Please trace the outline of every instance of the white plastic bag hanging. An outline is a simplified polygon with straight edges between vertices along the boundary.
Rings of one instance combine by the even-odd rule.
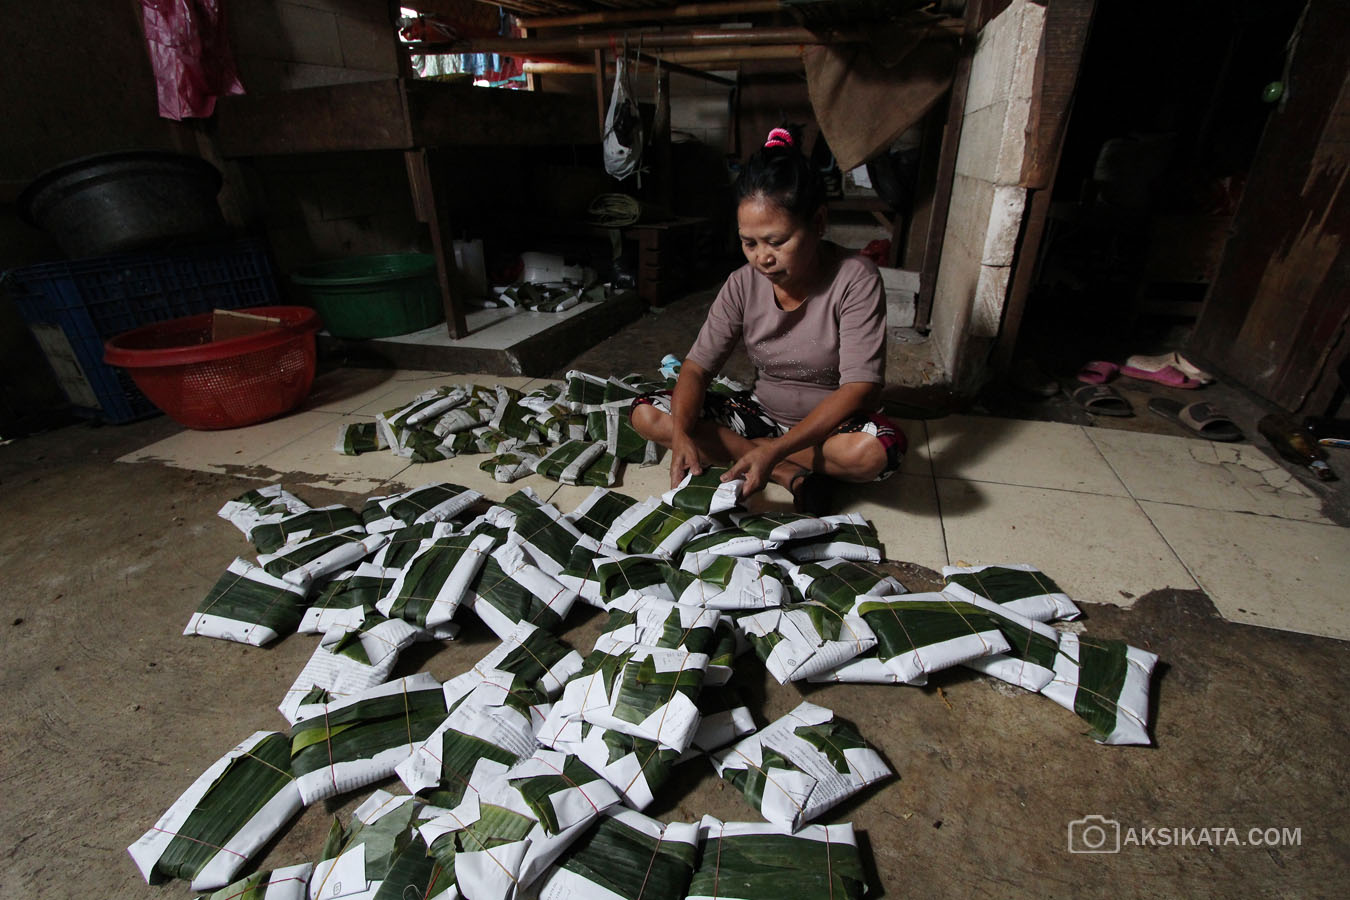
[[[611,101],[605,120],[603,150],[605,167],[608,174],[621,180],[637,172],[640,164],[643,144],[643,134],[640,110],[634,98],[625,49],[624,53],[616,57],[616,72]]]

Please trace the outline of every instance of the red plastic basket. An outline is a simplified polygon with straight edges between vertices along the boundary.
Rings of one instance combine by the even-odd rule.
[[[282,325],[254,335],[211,342],[212,314],[208,313],[152,324],[119,335],[105,342],[105,362],[126,369],[145,396],[172,419],[191,429],[212,430],[240,427],[270,419],[290,411],[306,397],[312,385],[316,367],[315,333],[322,324],[315,311],[302,306],[251,307],[240,311],[281,319]]]

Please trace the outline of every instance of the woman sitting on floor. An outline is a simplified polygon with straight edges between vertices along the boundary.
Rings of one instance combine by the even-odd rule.
[[[671,450],[671,485],[676,486],[687,473],[701,474],[706,464],[731,464],[723,480],[745,477],[741,496],[750,496],[772,481],[790,489],[796,510],[818,515],[829,511],[829,478],[858,483],[884,479],[897,469],[907,445],[904,433],[878,410],[884,375],[886,327],[885,293],[875,264],[823,239],[826,195],[820,174],[800,151],[796,134],[777,127],[747,162],[736,183],[738,231],[747,264],[731,274],[715,298],[697,340],[684,359],[675,388],[635,400],[630,417],[637,432]],[[758,372],[753,392],[727,396],[707,389],[740,340]]]

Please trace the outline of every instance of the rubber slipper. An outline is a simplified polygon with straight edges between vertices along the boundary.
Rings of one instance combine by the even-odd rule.
[[[1140,354],[1130,356],[1126,361],[1125,365],[1135,369],[1152,372],[1171,366],[1189,378],[1204,384],[1213,383],[1215,379],[1212,375],[1195,366],[1177,351],[1173,351],[1168,353],[1155,356],[1147,356]]]
[[[1076,374],[1077,381],[1087,384],[1101,384],[1111,380],[1120,372],[1120,366],[1107,361],[1091,361],[1083,365]]]
[[[1134,415],[1131,405],[1117,392],[1107,385],[1087,385],[1074,390],[1071,395],[1073,400],[1091,414],[1108,416],[1125,417]]]
[[[1153,371],[1142,369],[1127,365],[1121,368],[1121,374],[1133,379],[1158,383],[1170,387],[1182,389],[1195,389],[1201,387],[1201,382],[1190,378],[1174,366],[1169,365]]]
[[[796,512],[819,517],[828,514],[832,503],[832,494],[828,477],[803,468],[790,480],[788,487],[793,497],[793,505]]]
[[[1179,401],[1168,398],[1151,398],[1148,403],[1148,409],[1155,414],[1175,422],[1208,440],[1228,442],[1240,440],[1244,435],[1236,424],[1207,401],[1200,401],[1184,405]]]

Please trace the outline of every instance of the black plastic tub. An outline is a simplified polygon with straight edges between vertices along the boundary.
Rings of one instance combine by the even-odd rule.
[[[135,150],[100,154],[66,162],[39,175],[19,196],[19,212],[27,222],[51,234],[66,255],[73,258],[108,255],[218,237],[225,231],[225,223],[216,199],[222,180],[220,172],[210,163],[198,157],[168,152]]]

